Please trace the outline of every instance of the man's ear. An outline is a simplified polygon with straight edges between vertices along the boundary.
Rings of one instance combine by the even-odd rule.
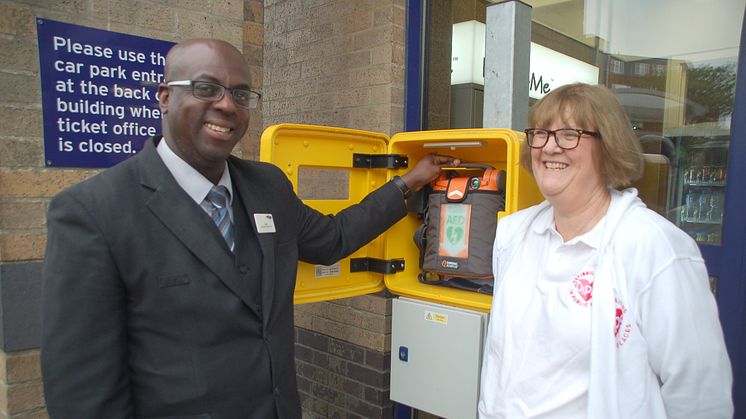
[[[158,86],[158,90],[156,96],[158,100],[160,109],[162,115],[167,113],[169,97],[170,95],[170,90],[168,86],[162,84]]]

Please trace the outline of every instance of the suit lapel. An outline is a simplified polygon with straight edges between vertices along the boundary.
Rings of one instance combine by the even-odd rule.
[[[150,140],[140,154],[141,185],[153,191],[145,204],[151,211],[178,239],[192,253],[230,289],[243,300],[246,305],[259,316],[252,303],[250,286],[240,278],[235,268],[235,263],[222,238],[209,217],[188,195],[178,184],[158,155],[154,145],[156,141]]]
[[[275,234],[271,233],[260,233],[257,229],[254,214],[264,214],[272,212],[265,204],[267,201],[260,189],[245,170],[242,170],[233,160],[233,156],[229,160],[229,168],[234,187],[238,190],[238,194],[241,198],[250,224],[258,240],[262,254],[261,284],[263,321],[265,328],[269,319],[274,298],[275,256],[274,248]]]

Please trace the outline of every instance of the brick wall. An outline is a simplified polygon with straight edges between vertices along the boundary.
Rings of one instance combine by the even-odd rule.
[[[2,411],[0,417],[9,418],[39,419],[48,417],[44,409],[43,392],[38,350],[9,353],[0,353],[0,378],[4,385],[0,394],[0,407]]]
[[[401,0],[265,0],[264,126],[283,122],[327,125],[382,132],[390,136],[403,130],[404,111],[405,43],[405,2]],[[389,399],[391,300],[381,295],[375,295],[296,306],[297,361],[299,386],[305,418],[341,417],[382,418],[393,417],[392,403]]]
[[[321,124],[382,132],[390,135],[403,129],[405,60],[405,0],[266,0],[265,5],[265,75],[264,86],[265,126],[282,122]]]
[[[296,306],[296,357],[298,382],[305,418],[393,418],[393,406],[389,398],[390,362],[391,300],[377,295],[337,300],[327,303],[319,303]]]
[[[259,92],[263,92],[264,33],[264,0],[243,0],[243,51],[248,63],[251,74],[251,86]],[[237,154],[247,159],[257,160],[259,156],[259,141],[263,128],[263,112],[264,108],[263,101],[259,101],[259,107],[250,111],[249,129],[237,149]]]
[[[261,91],[263,48],[263,4],[261,0],[28,0],[9,1],[0,0],[0,91],[4,92],[0,99],[0,320],[0,418],[34,419],[47,417],[44,407],[39,360],[40,304],[40,275],[46,239],[45,212],[50,198],[60,191],[94,174],[96,170],[45,168],[44,159],[40,90],[35,16],[106,30],[172,41],[195,37],[212,37],[224,39],[250,54],[249,63],[254,84]],[[258,139],[262,128],[261,109],[252,114],[250,130],[235,154],[258,157]]]

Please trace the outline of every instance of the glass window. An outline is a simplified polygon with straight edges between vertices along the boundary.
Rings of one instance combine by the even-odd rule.
[[[670,219],[701,243],[720,243],[730,125],[734,95],[740,31],[746,0],[719,0],[717,8],[702,0],[685,0],[673,3],[642,0],[565,0],[561,1],[523,0],[532,7],[532,43],[598,68],[598,82],[611,88],[624,106],[645,152],[646,168],[644,177],[634,185],[647,205]],[[482,127],[483,73],[483,51],[474,48],[484,36],[484,24],[489,0],[441,0],[429,2],[429,20],[427,24],[423,129]]]
[[[624,74],[624,62],[620,60],[611,58],[609,63],[610,71],[613,74]]]
[[[650,71],[650,64],[646,63],[636,63],[635,66],[635,75],[638,76],[647,76]]]

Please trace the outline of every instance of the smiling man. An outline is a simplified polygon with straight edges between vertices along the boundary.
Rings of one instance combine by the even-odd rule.
[[[249,89],[249,72],[241,53],[227,43],[217,42],[203,42],[195,40],[178,44],[169,53],[164,71],[167,82],[159,87],[159,99],[163,116],[163,136],[168,147],[180,158],[213,183],[217,183],[223,173],[227,158],[245,132],[249,118],[248,108],[255,108],[260,95]],[[211,101],[219,96],[219,100]]]
[[[244,56],[230,44],[217,40],[198,39],[179,43],[166,55],[165,80],[158,91],[163,137],[153,137],[136,156],[60,194],[51,201],[48,216],[48,240],[44,268],[42,365],[47,409],[51,418],[91,419],[110,418],[188,419],[301,418],[295,375],[293,327],[293,293],[298,260],[327,265],[359,249],[406,214],[404,197],[436,177],[441,166],[459,163],[444,156],[427,156],[401,178],[396,178],[332,218],[303,205],[280,169],[270,164],[241,160],[230,154],[247,129],[250,109],[256,108],[261,95],[252,90]]]

